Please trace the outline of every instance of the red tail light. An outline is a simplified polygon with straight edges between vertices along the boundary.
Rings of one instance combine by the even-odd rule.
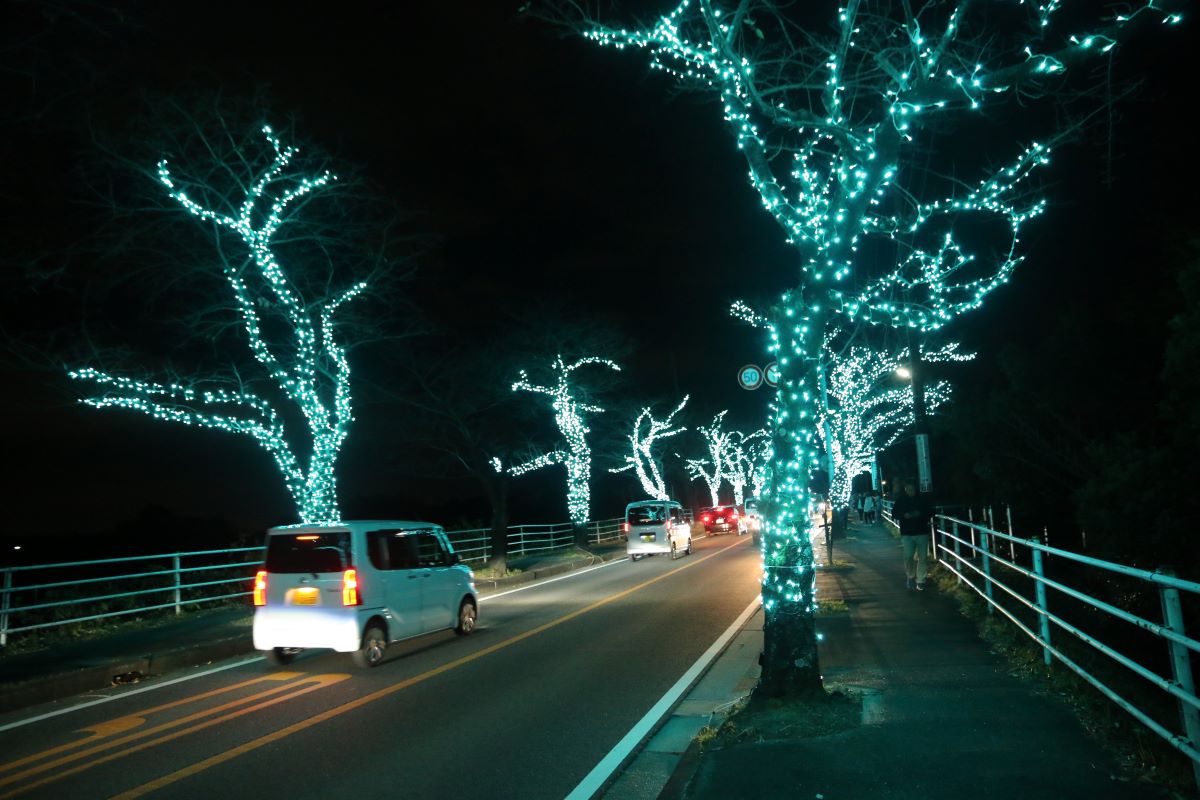
[[[267,575],[266,571],[259,571],[256,573],[253,590],[253,606],[264,606],[266,603]]]
[[[628,533],[630,530],[630,523],[627,521],[623,523],[623,532]]]
[[[359,586],[357,579],[357,573],[355,569],[346,569],[343,575],[342,588],[342,600],[344,606],[356,606],[360,604],[359,594],[358,590]]]
[[[711,521],[713,515],[709,514],[706,514],[702,515],[702,522],[707,522]]]

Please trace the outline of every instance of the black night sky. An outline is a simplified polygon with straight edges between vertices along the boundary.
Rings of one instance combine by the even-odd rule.
[[[768,394],[738,389],[735,372],[746,362],[764,362],[760,336],[727,316],[731,300],[771,297],[794,279],[794,257],[746,181],[746,170],[713,103],[680,93],[637,54],[606,51],[517,14],[518,2],[337,3],[309,12],[294,4],[10,3],[3,14],[5,120],[1,126],[5,338],[40,343],[39,332],[69,317],[88,277],[86,259],[71,255],[98,215],[85,182],[107,167],[95,150],[97,141],[130,141],[128,157],[155,159],[135,146],[137,97],[269,96],[266,120],[294,117],[300,134],[361,174],[408,212],[403,231],[426,239],[405,289],[412,306],[454,310],[473,324],[552,312],[616,330],[634,344],[618,393],[635,403],[673,404],[690,392],[690,427],[725,409],[746,430],[762,425]],[[1051,207],[1023,236],[1028,260],[984,309],[948,330],[979,358],[954,375],[961,408],[984,402],[995,387],[1006,347],[1063,359],[1049,338],[1064,315],[1100,319],[1093,348],[1068,354],[1063,369],[1093,371],[1095,396],[1110,410],[1113,433],[1154,406],[1145,393],[1157,381],[1183,245],[1197,235],[1195,104],[1200,31],[1189,21],[1130,45],[1113,60],[1114,85],[1142,82],[1089,137],[1062,150],[1045,176]],[[106,531],[156,505],[178,516],[223,519],[244,530],[293,520],[290,504],[270,459],[248,439],[77,406],[62,374],[36,365],[20,347],[5,363],[3,447],[8,535]],[[359,407],[339,472],[346,516],[430,517],[448,526],[486,520],[487,504],[471,481],[420,480],[419,450],[404,445],[404,410],[375,402]],[[560,468],[513,485],[513,522],[564,520]],[[623,476],[596,490],[595,517],[612,517],[641,490]],[[109,322],[98,328],[111,344],[137,344],[137,321]],[[388,375],[356,361],[355,373],[386,384]],[[51,283],[29,278],[49,265],[63,265]],[[935,472],[960,469],[960,462],[935,462]]]

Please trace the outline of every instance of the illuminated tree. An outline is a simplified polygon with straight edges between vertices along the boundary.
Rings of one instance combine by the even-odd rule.
[[[533,392],[551,397],[557,426],[566,443],[566,449],[552,451],[519,465],[506,468],[508,473],[515,477],[545,466],[560,463],[565,464],[567,473],[566,493],[569,518],[576,527],[584,525],[590,517],[591,451],[587,441],[588,428],[583,421],[583,413],[603,414],[604,408],[579,401],[576,397],[577,389],[571,381],[571,374],[581,367],[591,364],[599,364],[620,372],[620,367],[611,361],[597,357],[582,358],[567,366],[559,354],[551,366],[556,376],[553,385],[544,386],[531,383],[525,370],[520,370],[520,379],[512,385],[512,390]]]
[[[272,455],[303,522],[314,523],[339,520],[335,467],[353,417],[346,345],[339,341],[335,315],[343,305],[365,293],[368,283],[360,279],[338,288],[332,274],[302,278],[303,268],[287,269],[278,256],[281,241],[300,239],[292,231],[300,212],[337,179],[328,169],[311,172],[293,162],[299,149],[284,144],[269,126],[261,128],[268,162],[255,167],[256,151],[238,149],[200,180],[175,176],[165,158],[157,164],[157,179],[171,199],[199,221],[213,228],[221,272],[233,299],[233,312],[254,360],[251,369],[233,365],[228,375],[186,379],[150,380],[128,377],[92,367],[71,370],[70,378],[92,384],[96,392],[80,401],[97,408],[122,408],[141,412],[157,419],[247,435]],[[301,421],[304,436],[298,436],[289,426],[292,421]],[[230,191],[216,188],[219,177],[236,187]],[[300,287],[318,287],[308,298]],[[289,237],[277,235],[288,227]]]
[[[839,7],[832,25],[813,24],[818,13],[805,4],[742,0],[723,10],[709,0],[685,0],[649,28],[617,29],[590,19],[574,1],[550,2],[554,15],[602,46],[646,51],[654,68],[668,72],[690,89],[714,96],[748,166],[750,183],[798,256],[793,285],[767,314],[773,327],[769,350],[781,368],[771,429],[774,457],[767,489],[763,592],[765,613],[763,671],[756,697],[805,695],[821,689],[813,618],[815,590],[809,523],[813,500],[808,484],[817,459],[821,343],[839,318],[925,331],[938,328],[981,305],[989,293],[1005,283],[1022,259],[1019,234],[1025,224],[1045,211],[1045,201],[1032,195],[1031,176],[1046,165],[1063,132],[1017,147],[1002,161],[994,161],[999,144],[981,148],[968,132],[982,108],[992,114],[988,131],[994,136],[996,110],[1012,111],[1015,120],[1033,125],[1054,116],[1027,113],[1040,99],[1056,105],[1075,92],[1065,87],[1080,62],[1107,55],[1135,28],[1180,20],[1169,0],[1142,0],[1132,12],[1084,27],[1096,13],[1089,4],[1053,2],[1003,4],[940,0],[918,4],[851,0]],[[1013,123],[1007,135],[1024,139]]]
[[[653,449],[655,442],[686,431],[685,427],[671,428],[674,418],[684,407],[690,398],[686,396],[664,420],[654,420],[649,407],[644,408],[635,420],[629,439],[632,450],[630,455],[625,456],[626,464],[622,467],[610,469],[610,472],[618,473],[633,469],[642,487],[649,497],[662,500],[670,499],[663,476],[661,458],[654,454]]]
[[[689,459],[686,463],[687,472],[694,479],[703,479],[707,485],[710,492],[712,506],[720,505],[719,492],[721,485],[727,477],[727,462],[731,432],[725,431],[722,427],[727,410],[716,414],[709,426],[698,426],[697,430],[703,438],[708,455],[708,459]]]
[[[758,480],[756,474],[761,463],[761,446],[767,441],[767,432],[762,429],[748,434],[738,431],[731,431],[726,443],[726,455],[724,460],[726,467],[726,477],[734,491],[734,503],[739,506],[743,505],[745,497],[745,489],[748,485],[752,487],[752,494],[756,493]]]
[[[761,436],[748,443],[747,454],[751,464],[748,476],[747,485],[750,490],[750,496],[755,498],[759,497],[766,483],[773,454],[770,433],[764,429]]]
[[[823,448],[833,455],[834,469],[830,493],[838,507],[846,507],[850,502],[853,478],[870,468],[876,453],[894,444],[915,423],[912,384],[897,385],[896,369],[910,357],[907,348],[893,354],[853,344],[840,353],[827,341],[825,351],[830,408],[823,410],[818,421]],[[975,356],[958,352],[958,343],[951,343],[937,350],[922,352],[922,360],[928,363],[970,360]],[[925,387],[927,410],[931,412],[950,399],[951,385],[944,380]]]

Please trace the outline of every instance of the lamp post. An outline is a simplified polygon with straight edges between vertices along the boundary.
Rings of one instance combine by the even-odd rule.
[[[910,359],[908,367],[902,366],[897,369],[897,374],[911,382],[913,397],[914,427],[918,473],[919,493],[932,493],[932,482],[930,452],[926,413],[923,367],[920,343],[914,331],[909,329],[909,345]]]

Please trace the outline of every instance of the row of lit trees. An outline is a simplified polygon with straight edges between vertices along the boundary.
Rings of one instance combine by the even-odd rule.
[[[237,204],[202,183],[190,184],[172,175],[165,160],[159,163],[157,175],[169,196],[191,215],[214,226],[219,246],[221,231],[231,233],[245,255],[224,258],[224,272],[251,353],[276,390],[274,397],[248,388],[249,378],[236,383],[178,379],[166,383],[130,378],[89,367],[71,371],[71,378],[92,383],[99,391],[83,401],[93,406],[132,409],[160,419],[249,435],[275,458],[303,523],[327,522],[340,519],[336,485],[336,462],[351,421],[350,365],[337,339],[334,312],[367,289],[364,279],[321,298],[305,298],[276,253],[275,236],[293,218],[291,209],[336,181],[328,169],[312,176],[289,169],[297,152],[266,126],[262,132],[272,157],[247,184],[244,195]],[[886,388],[880,383],[900,357],[853,345],[846,354],[834,353],[832,339],[825,347],[833,402],[825,405],[820,419],[831,461],[836,496],[849,498],[849,479],[876,450],[890,443],[880,433],[891,429],[892,441],[911,420],[911,391]],[[552,362],[548,382],[534,383],[523,369],[511,390],[547,396],[563,445],[513,466],[494,458],[495,469],[516,477],[547,465],[565,466],[567,507],[570,520],[578,526],[590,519],[591,449],[585,415],[603,413],[603,407],[581,400],[574,372],[587,367],[621,370],[612,360],[589,356],[567,364],[560,355]],[[743,504],[747,487],[757,495],[772,446],[765,430],[745,432],[725,428],[725,411],[698,428],[707,457],[686,460],[689,475],[708,484],[712,505],[718,505],[721,486],[731,484],[736,504]],[[673,422],[689,401],[686,396],[662,421],[646,406],[634,420],[625,465],[612,472],[633,471],[648,497],[668,498],[659,442],[686,430]],[[290,435],[285,421],[291,410],[303,419],[307,442]],[[941,384],[931,387],[931,406],[940,403],[948,391]],[[925,356],[929,362],[952,357],[952,347]]]
[[[915,4],[845,0],[827,25],[805,4],[741,0],[722,8],[710,0],[684,0],[651,26],[626,28],[604,24],[573,0],[549,1],[553,16],[602,46],[638,50],[687,89],[712,96],[748,169],[750,183],[798,258],[784,267],[791,286],[765,314],[771,321],[769,351],[781,369],[770,423],[773,457],[767,488],[762,598],[765,611],[763,669],[756,698],[814,694],[821,686],[814,622],[815,578],[808,522],[813,506],[810,474],[818,467],[823,367],[822,347],[828,333],[848,320],[923,332],[934,330],[981,306],[990,293],[1007,282],[1024,257],[1019,234],[1047,208],[1032,186],[1066,133],[1054,112],[1081,93],[1067,84],[1081,62],[1105,58],[1136,28],[1178,22],[1170,0],[1144,0],[1125,13],[1096,21],[1097,5],[1065,2],[983,3],[959,0]],[[1001,112],[1051,126],[1047,137],[1032,141],[1013,124],[999,136],[994,122]],[[981,113],[990,114],[989,148],[962,134]],[[994,155],[1012,139],[1022,139],[1003,162]],[[1048,113],[1031,120],[1038,100],[1049,100]]]
[[[772,458],[766,484],[763,597],[766,619],[759,697],[812,693],[821,687],[814,628],[815,584],[808,525],[813,505],[810,476],[819,463],[826,361],[821,350],[829,332],[847,321],[925,332],[938,329],[982,305],[990,293],[1006,283],[1023,258],[1020,233],[1048,207],[1032,186],[1067,133],[1052,112],[1033,119],[1028,111],[1048,99],[1053,111],[1079,92],[1067,85],[1079,63],[1108,57],[1134,29],[1179,21],[1176,0],[1141,0],[1126,13],[1095,21],[1095,9],[1063,1],[1002,4],[936,0],[919,4],[846,0],[830,25],[815,24],[805,4],[742,0],[722,9],[709,0],[685,0],[650,27],[624,28],[602,25],[572,0],[562,0],[557,16],[600,45],[646,52],[652,65],[716,101],[762,203],[797,256],[786,268],[790,288],[767,310],[770,352],[781,372],[768,426]],[[263,129],[272,156],[264,169],[246,153],[224,165],[241,193],[217,193],[203,181],[188,183],[160,163],[157,177],[175,202],[214,231],[226,284],[259,375],[253,378],[235,369],[221,378],[135,379],[90,366],[70,373],[97,389],[85,402],[133,409],[162,419],[249,435],[273,456],[305,521],[337,519],[334,465],[351,421],[350,368],[338,320],[349,303],[371,289],[368,279],[302,284],[281,265],[279,232],[335,180],[327,170],[307,171],[293,166],[296,150]],[[590,462],[590,450],[574,441],[584,408],[549,384],[534,384],[523,377],[513,388],[550,395],[568,447],[542,457],[562,461],[574,477]],[[1032,140],[1015,126],[999,134],[993,120],[1003,111],[1049,126],[1048,137]],[[980,112],[992,114],[988,147],[962,145]],[[1001,161],[1005,138],[1020,140]],[[599,360],[563,364],[564,373]]]

